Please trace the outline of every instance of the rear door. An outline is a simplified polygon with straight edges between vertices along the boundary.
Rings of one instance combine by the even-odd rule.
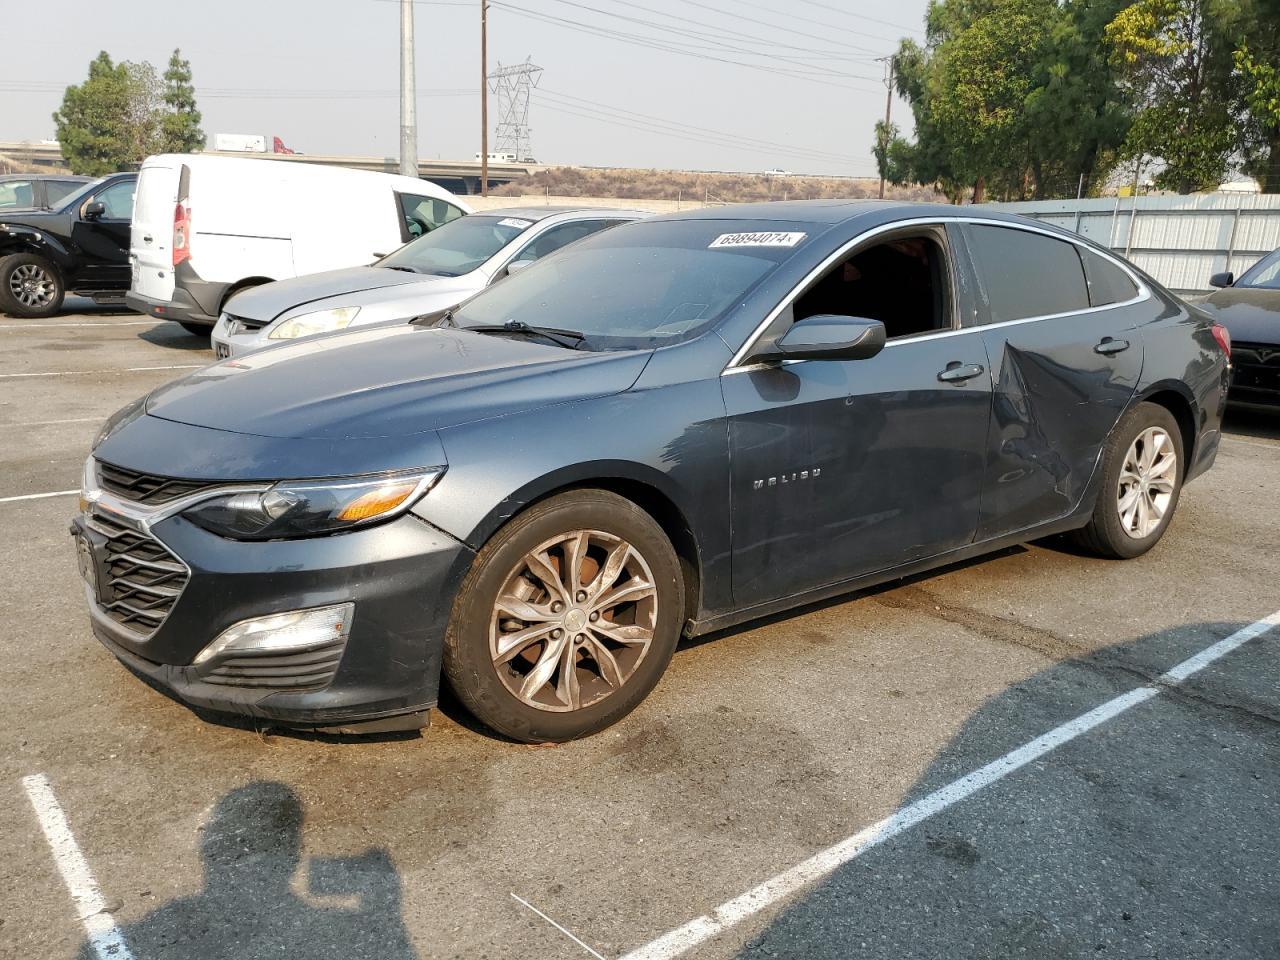
[[[980,321],[994,376],[994,400],[978,539],[992,538],[1062,517],[1079,505],[1106,438],[1133,396],[1142,367],[1143,345],[1133,312],[1124,305],[1140,298],[1140,288],[1115,260],[1056,236],[1008,225],[966,224],[961,229],[986,298]]]
[[[166,162],[148,162],[144,164],[138,183],[130,241],[130,257],[133,269],[131,287],[134,293],[159,301],[171,301],[174,289],[174,280],[171,245],[175,210],[178,198],[182,165],[165,158]]]

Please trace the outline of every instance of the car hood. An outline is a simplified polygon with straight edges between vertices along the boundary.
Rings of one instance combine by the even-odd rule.
[[[360,266],[313,274],[273,282],[250,288],[238,294],[229,301],[226,308],[229,313],[266,323],[274,320],[287,311],[331,298],[387,289],[438,279],[418,274],[372,266]],[[347,305],[344,301],[333,306]],[[322,310],[327,304],[316,308]]]
[[[152,393],[145,407],[150,416],[189,425],[266,437],[330,440],[406,436],[529,409],[620,392],[634,384],[652,352],[584,352],[547,344],[540,340],[481,334],[459,329],[416,326],[408,323],[348,331],[324,336],[214,364]]]
[[[1225,326],[1234,341],[1258,343],[1280,344],[1280,290],[1272,290],[1244,287],[1222,289],[1211,296],[1201,305]]]

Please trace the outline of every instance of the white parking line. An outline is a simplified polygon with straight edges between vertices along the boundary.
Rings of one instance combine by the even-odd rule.
[[[532,904],[511,892],[511,897],[543,919],[556,929],[599,960],[607,960],[604,956],[583,941]]]
[[[142,320],[138,321],[68,322],[45,324],[0,324],[0,330],[23,330],[28,331],[52,328],[83,327],[102,327],[107,328],[111,327],[137,325],[153,325],[167,321],[157,320]]]
[[[206,366],[206,364],[185,364],[179,365],[145,366],[139,367],[51,372],[0,374],[0,379],[34,378],[102,374],[117,374],[129,372],[138,372],[171,370],[194,369]]]
[[[48,780],[44,773],[23,777],[22,783],[52,851],[53,857],[87,933],[89,943],[100,960],[133,960],[121,931],[108,909],[106,902],[78,845]]]
[[[897,836],[917,824],[1003,778],[1066,743],[1158,695],[1163,688],[1178,684],[1248,641],[1280,624],[1280,610],[1242,629],[1179,664],[1157,678],[1156,685],[1140,687],[1103,704],[907,806],[697,918],[626,954],[621,960],[667,960],[677,957],[816,881],[826,877],[861,854]]]
[[[1264,441],[1247,439],[1235,436],[1223,436],[1223,439],[1231,442],[1244,444],[1274,450],[1280,450],[1280,443],[1273,443]]]
[[[81,493],[79,489],[68,490],[16,496],[0,497],[0,503],[6,503],[50,498],[77,494]]]

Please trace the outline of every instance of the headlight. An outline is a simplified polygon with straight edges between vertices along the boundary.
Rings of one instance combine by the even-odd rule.
[[[336,532],[387,520],[404,512],[437,481],[444,471],[443,467],[380,476],[314,481],[282,481],[261,492],[230,494],[202,502],[184,512],[183,516],[202,527],[221,536],[242,540],[260,540],[305,537]]]
[[[93,441],[91,449],[95,449],[116,431],[144,414],[146,396],[144,396],[119,409],[106,420]]]
[[[360,307],[341,307],[308,313],[291,318],[274,327],[268,334],[268,339],[291,339],[310,336],[342,329],[350,325],[360,311]]]

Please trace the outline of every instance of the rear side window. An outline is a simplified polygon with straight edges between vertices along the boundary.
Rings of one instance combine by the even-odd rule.
[[[1080,257],[1074,244],[1044,235],[1014,228],[974,225],[970,227],[972,253],[990,302],[991,322],[1001,322],[1084,310],[1090,308],[1089,293]]]
[[[1138,288],[1126,273],[1115,264],[1084,248],[1078,248],[1084,267],[1087,280],[1091,305],[1095,307],[1126,302],[1137,296]]]
[[[463,211],[456,206],[438,198],[407,194],[396,194],[403,219],[402,239],[407,240],[422,236],[442,225],[463,216]]]
[[[31,207],[34,203],[34,186],[31,181],[17,180],[0,182],[0,208],[10,207],[15,208]]]

